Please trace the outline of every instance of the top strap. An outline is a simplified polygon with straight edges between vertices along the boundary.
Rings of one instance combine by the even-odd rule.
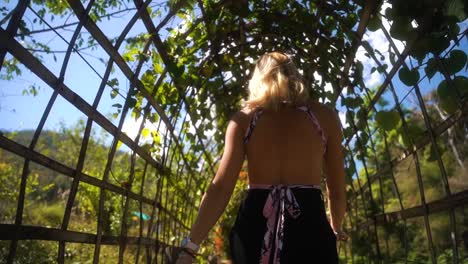
[[[327,138],[324,131],[320,125],[319,121],[318,120],[312,110],[307,106],[301,106],[297,108],[305,112],[309,117],[310,118],[317,129],[321,137],[322,142],[323,146],[323,153],[327,152],[326,151],[327,142]]]
[[[260,108],[256,109],[244,136],[244,144],[247,144],[248,140],[249,140],[254,129],[257,123],[257,121],[263,112],[263,108]]]

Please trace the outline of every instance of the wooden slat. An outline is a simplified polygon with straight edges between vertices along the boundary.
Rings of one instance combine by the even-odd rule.
[[[12,224],[0,224],[0,240],[11,240],[15,239],[22,240],[34,240],[57,241],[61,241],[75,243],[79,243],[94,244],[97,236],[94,234],[72,231],[67,231],[54,228],[50,228],[35,226],[29,226],[25,225],[21,226],[17,226]],[[127,243],[134,245],[139,244],[147,246],[170,246],[163,242],[155,239],[134,237],[127,237]],[[102,238],[102,244],[107,245],[118,245],[120,237],[104,235]]]

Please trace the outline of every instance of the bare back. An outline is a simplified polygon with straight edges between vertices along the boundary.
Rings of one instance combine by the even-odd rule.
[[[309,108],[318,121],[319,127],[313,122],[306,112],[292,106],[285,106],[277,112],[270,110],[264,110],[258,119],[248,141],[245,146],[248,165],[249,182],[252,184],[320,184],[322,172],[323,152],[325,147],[320,132],[320,126],[326,136],[329,129],[327,121],[330,110],[324,106],[317,103],[310,103]],[[253,110],[246,113],[250,122],[255,112]]]

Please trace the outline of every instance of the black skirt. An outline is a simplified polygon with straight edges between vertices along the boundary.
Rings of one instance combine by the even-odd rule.
[[[336,238],[326,216],[323,197],[321,190],[313,188],[291,188],[291,189],[300,208],[300,214],[296,219],[285,213],[283,235],[283,247],[280,253],[280,262],[285,264],[294,263],[305,263],[338,264],[338,257],[336,245]],[[263,209],[269,193],[270,189],[247,189],[247,194],[240,206],[235,223],[230,233],[230,247],[233,263],[238,264],[260,264],[262,246],[267,228],[266,226],[267,220],[263,215]],[[274,257],[270,257],[269,263],[272,263]]]

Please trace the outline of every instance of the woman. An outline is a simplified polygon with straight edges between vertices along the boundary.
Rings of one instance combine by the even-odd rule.
[[[188,237],[184,238],[182,245],[183,250],[176,263],[192,263],[192,256],[226,207],[234,188],[245,156],[248,162],[249,187],[246,198],[242,202],[230,238],[231,251],[234,263],[338,263],[336,240],[346,240],[348,236],[340,229],[346,208],[344,166],[341,146],[342,136],[340,122],[336,112],[325,106],[310,100],[299,73],[290,57],[281,52],[271,52],[264,55],[257,61],[253,76],[249,84],[249,98],[245,103],[245,108],[234,115],[230,121],[226,131],[224,152],[218,171],[203,197],[197,218]],[[319,186],[323,174],[325,178],[330,211],[330,223],[327,219],[324,207],[323,197]]]

